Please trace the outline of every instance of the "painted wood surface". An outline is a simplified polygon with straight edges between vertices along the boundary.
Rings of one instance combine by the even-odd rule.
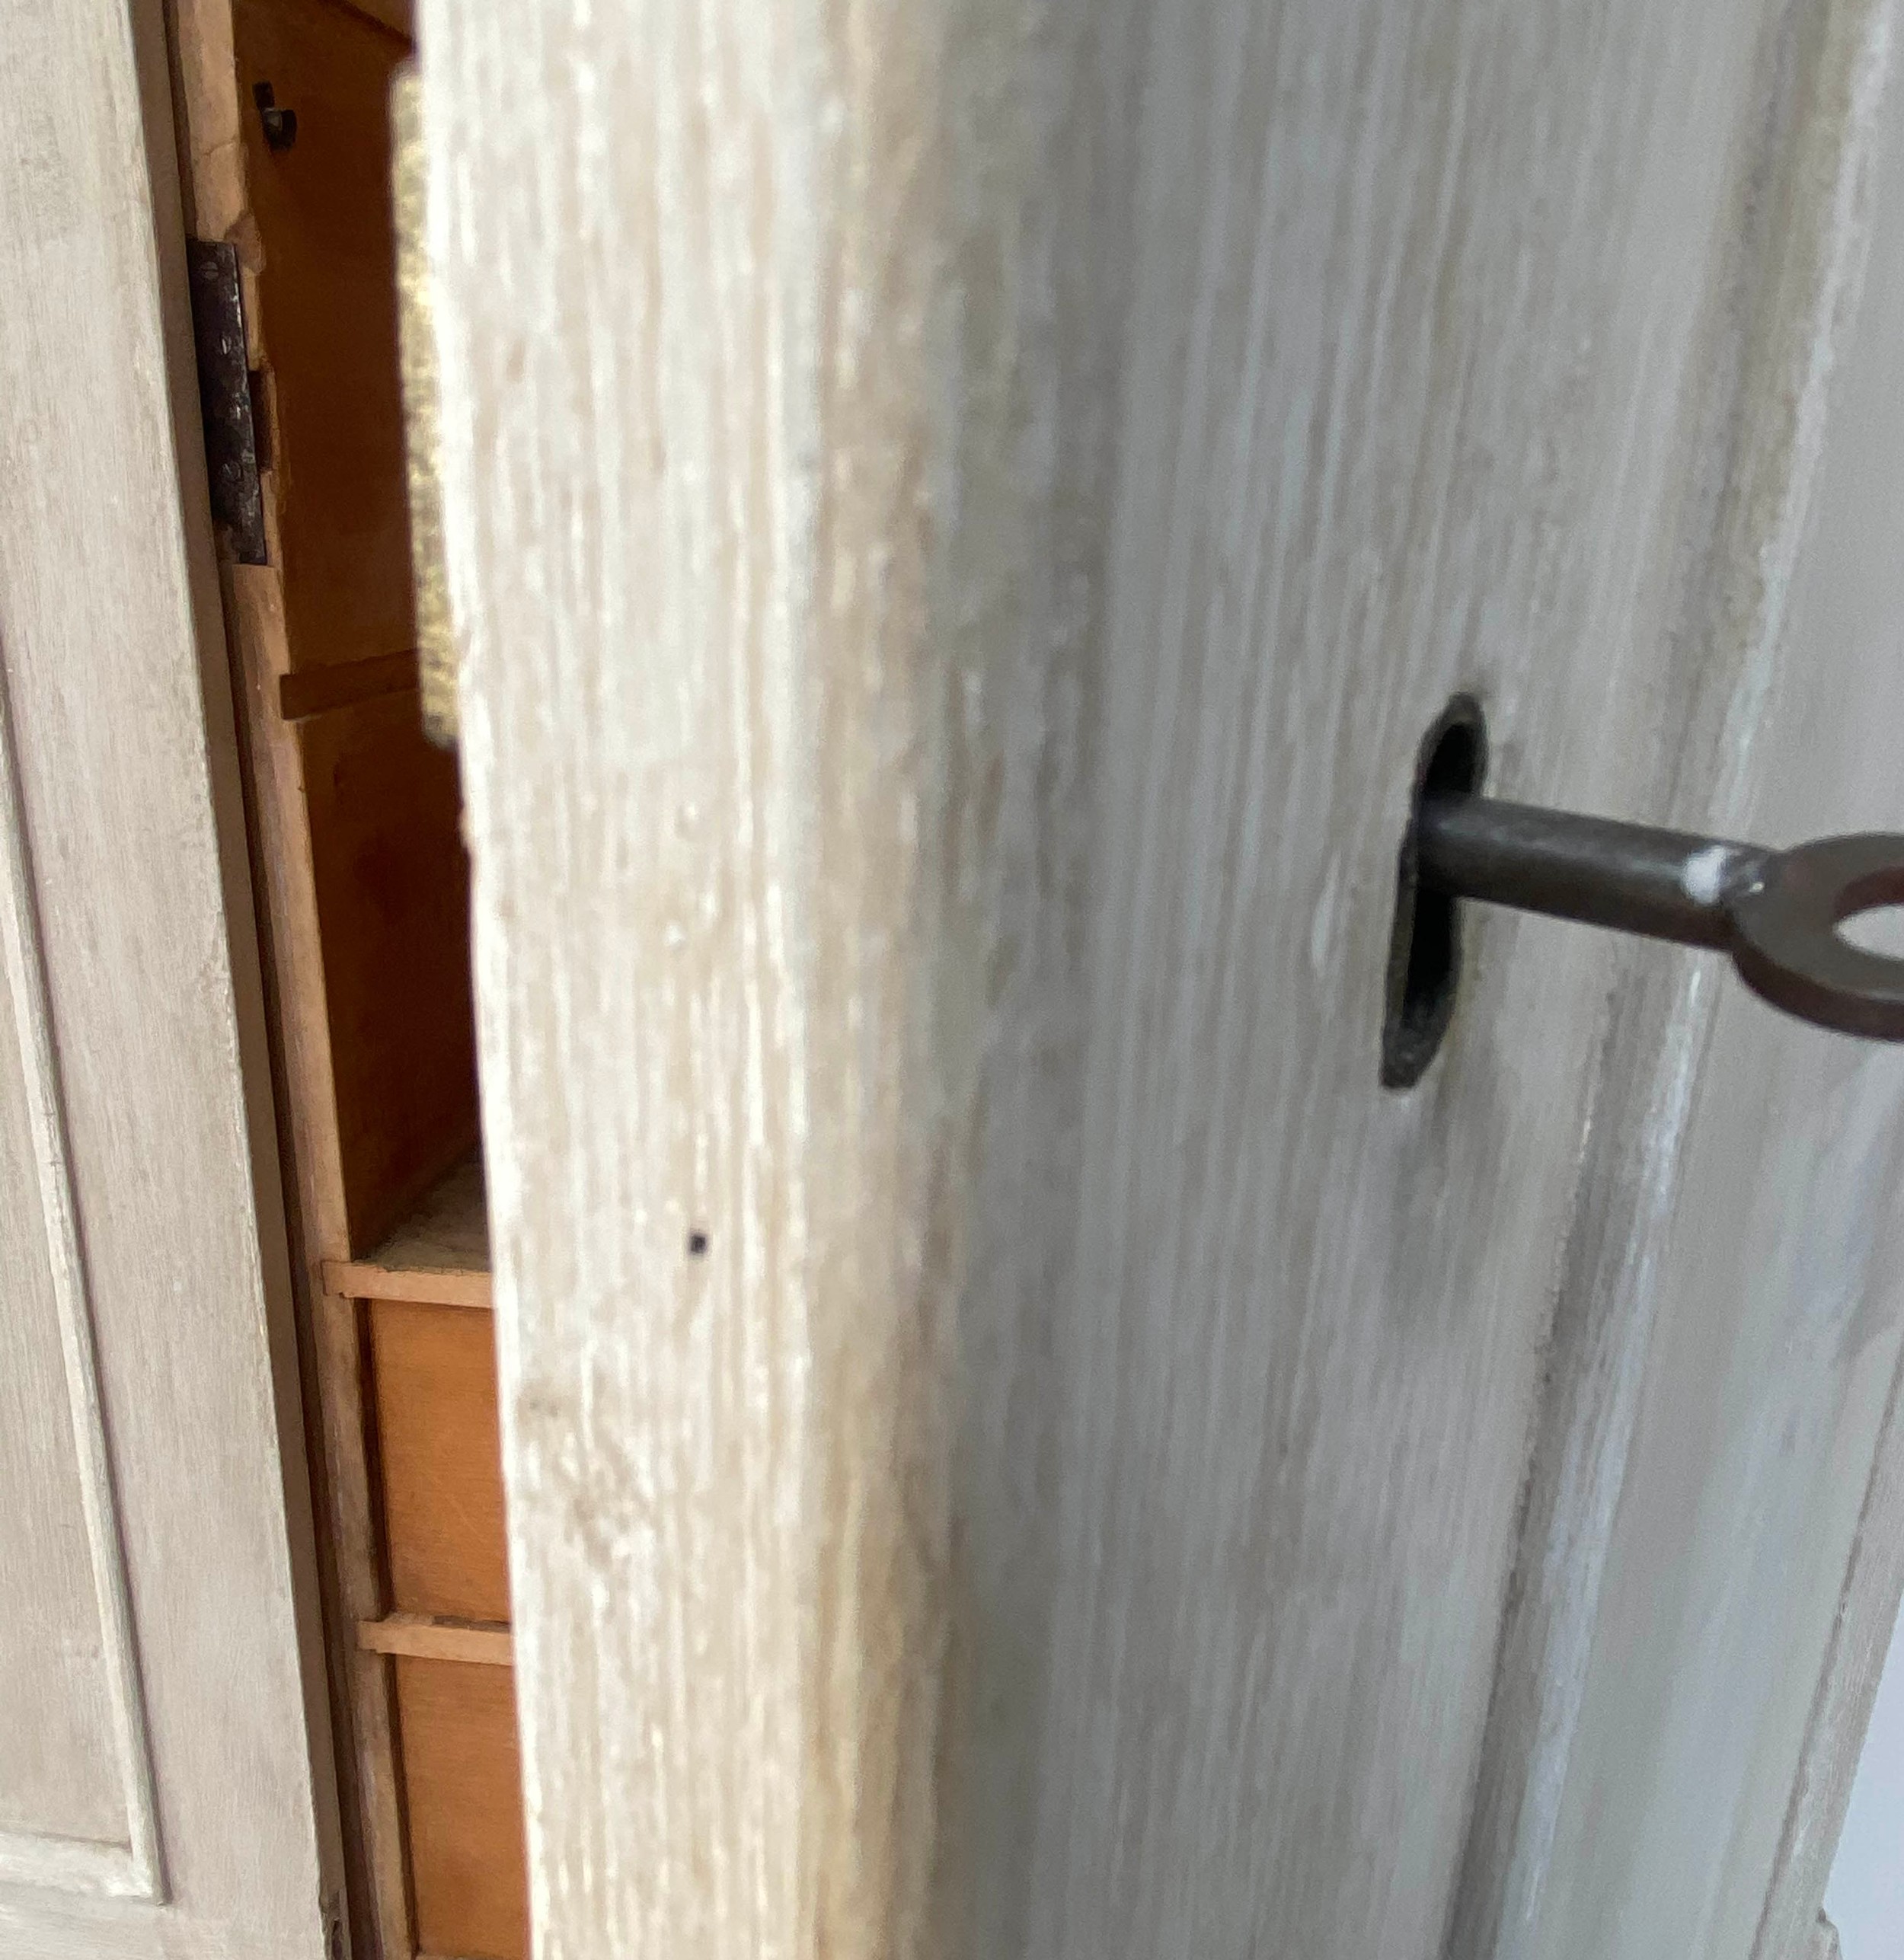
[[[1579,1957],[1650,1951],[1781,1960],[1816,1916],[1826,1866],[1768,1945],[1759,1925],[1891,1399],[1904,1326],[1904,1247],[1894,1212],[1904,1162],[1904,1058],[1794,1026],[1707,971],[1634,959],[1610,1003],[1577,1210],[1559,1270],[1549,1375],[1453,1945],[1457,1952]],[[1740,258],[1720,305],[1704,382],[1709,426],[1730,431],[1709,553],[1686,571],[1704,640],[1691,671],[1720,738],[1716,765],[1680,765],[1668,811],[1775,843],[1861,828],[1904,830],[1904,792],[1884,710],[1904,678],[1898,626],[1904,505],[1889,487],[1904,427],[1892,372],[1904,310],[1904,151],[1888,80],[1896,14],[1883,4],[1787,10],[1773,21],[1767,56],[1772,85],[1735,228]],[[1878,222],[1869,292],[1859,304],[1873,212]],[[1884,1560],[1881,1530],[1864,1582]]]
[[[1759,1365],[1756,1450],[1733,1411],[1754,1397],[1727,1384],[1727,1466],[1713,1486],[1725,1502],[1716,1519],[1754,1581],[1743,1607],[1765,1616],[1757,1667],[1769,1687],[1753,1785],[1734,1836],[1754,1856],[1774,1827],[1766,1810],[1783,1792],[1776,1864],[1752,1950],[1753,1960],[1777,1960],[1803,1949],[1803,1931],[1823,1898],[1904,1588],[1904,1254],[1897,1194],[1904,1186],[1903,1077],[1894,1060],[1842,1052],[1821,1057],[1785,1091],[1799,1111],[1824,1087],[1829,1098],[1784,1141],[1775,1218],[1790,1246],[1773,1273],[1798,1269],[1782,1300],[1775,1282],[1743,1290]],[[1773,794],[1781,822],[1877,822],[1904,830],[1904,791],[1887,717],[1862,708],[1867,691],[1894,700],[1904,671],[1904,627],[1895,578],[1904,557],[1904,501],[1895,492],[1904,427],[1895,355],[1904,337],[1904,119],[1893,107],[1877,157],[1870,270],[1819,480],[1813,539],[1793,600],[1794,643],[1847,676],[1839,687],[1791,683],[1793,713]],[[1776,1436],[1784,1475],[1768,1477],[1766,1439]],[[1709,1649],[1687,1656],[1688,1668],[1727,1665]],[[1750,1467],[1727,1493],[1730,1464]],[[1816,1170],[1803,1160],[1815,1138]]]
[[[944,3],[839,14],[680,0],[642,12],[425,2],[420,11],[451,581],[465,656],[462,724],[532,1911],[542,1953],[1534,1955],[1749,1952],[1888,1393],[1883,1189],[1894,1065],[1767,1022],[1711,962],[1537,921],[1483,918],[1449,1049],[1417,1093],[1378,1090],[1377,1034],[1394,867],[1417,740],[1456,687],[1484,699],[1503,793],[1695,826],[1869,821],[1896,640],[1835,640],[1813,493],[1848,495],[1861,560],[1894,600],[1897,559],[1841,478],[1870,406],[1845,379],[1893,17],[1883,0],[1603,6]]]
[[[8,1572],[15,1608],[4,1634],[13,1719],[8,1725],[5,1810],[12,1828],[0,1840],[0,1875],[151,1900],[165,1896],[149,1745],[99,1371],[39,921],[16,772],[11,716],[0,703],[0,953],[15,1042],[8,1060],[8,1214],[14,1239],[6,1266],[21,1294],[7,1319]]]
[[[88,3],[16,11],[0,42],[0,276],[10,296],[0,322],[0,664],[7,760],[0,771],[0,948],[4,950],[5,1368],[5,1695],[0,1695],[0,1947],[25,1957],[322,1955],[341,1902],[289,1300],[235,752],[204,484],[161,8]]]

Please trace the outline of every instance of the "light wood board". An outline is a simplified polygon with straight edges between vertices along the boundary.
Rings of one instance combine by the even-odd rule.
[[[327,1288],[334,1294],[368,1299],[423,1301],[455,1306],[487,1307],[492,1304],[487,1205],[480,1156],[472,1156],[452,1168],[384,1243],[362,1259],[327,1261],[324,1269]]]
[[[367,1650],[394,1655],[506,1667],[513,1662],[513,1641],[507,1626],[421,1614],[393,1613],[378,1620],[360,1623],[357,1632],[358,1645]]]
[[[401,1656],[395,1661],[419,1947],[423,1953],[462,1956],[462,1960],[528,1960],[529,1949],[512,1675],[506,1668]]]
[[[398,1610],[506,1622],[510,1615],[492,1317],[478,1310],[379,1299],[369,1304],[386,1559],[391,1606]]]
[[[1795,1465],[1800,1475],[1826,1470],[1817,1499],[1800,1511],[1771,1513],[1769,1543],[1816,1562],[1822,1582],[1842,1568],[1844,1583],[1826,1628],[1816,1600],[1803,1622],[1803,1643],[1768,1658],[1788,1694],[1776,1736],[1781,1752],[1762,1776],[1766,1799],[1789,1787],[1774,1876],[1752,1950],[1754,1960],[1776,1960],[1803,1949],[1806,1926],[1816,1913],[1816,1960],[1837,1960],[1838,1937],[1821,1907],[1904,1587],[1904,1359],[1899,1359],[1854,1523],[1851,1499],[1864,1467],[1874,1390],[1899,1339],[1904,1251],[1894,1227],[1880,1227],[1868,1259],[1815,1278],[1804,1311],[1771,1323],[1816,1363],[1789,1387],[1784,1356],[1766,1367],[1759,1393],[1809,1447]],[[1904,548],[1904,510],[1893,493],[1904,423],[1895,376],[1895,352],[1904,333],[1904,131],[1893,109],[1871,189],[1872,247],[1861,318],[1839,385],[1851,405],[1836,418],[1819,488],[1814,543],[1797,607],[1806,642],[1896,678],[1904,665],[1893,575]],[[1882,819],[1904,829],[1904,803],[1887,717],[1864,717],[1831,688],[1806,688],[1806,712],[1794,718],[1793,785],[1780,793],[1806,823],[1856,807],[1861,823]],[[1877,1170],[1884,1136],[1856,1128],[1882,1109],[1886,1085],[1839,1074],[1832,1070],[1834,1108],[1871,1161],[1849,1167],[1842,1144],[1825,1157],[1858,1202],[1884,1218],[1894,1211],[1898,1179]],[[1786,1182],[1816,1205],[1820,1186],[1791,1166]],[[1799,1694],[1809,1695],[1800,1750],[1792,1764]],[[1778,1586],[1778,1561],[1760,1555],[1758,1569],[1768,1575]],[[1751,1508],[1759,1494],[1747,1486],[1737,1500]],[[1893,1071],[1890,1093],[1904,1097]]]

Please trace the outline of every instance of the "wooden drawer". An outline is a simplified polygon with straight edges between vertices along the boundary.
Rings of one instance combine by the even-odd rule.
[[[474,1960],[528,1960],[529,1939],[519,1764],[511,1667],[400,1657],[395,1661],[401,1754],[417,1947],[422,1954]]]
[[[370,1303],[377,1434],[391,1605],[398,1612],[489,1621],[507,1620],[510,1611],[492,1314],[482,1309],[395,1301]]]

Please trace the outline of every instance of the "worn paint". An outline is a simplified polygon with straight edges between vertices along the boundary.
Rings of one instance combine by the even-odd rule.
[[[1704,1122],[1714,966],[1637,991],[1613,946],[1544,921],[1482,919],[1451,1040],[1418,1092],[1385,1096],[1375,1070],[1394,855],[1420,732],[1458,687],[1484,696],[1503,793],[1660,821],[1730,818],[1752,798],[1838,340],[1854,290],[1856,142],[1874,114],[1870,7],[1550,9],[1487,4],[858,8],[424,5],[451,579],[468,639],[464,707],[534,1907],[542,1953],[1432,1955],[1465,1914],[1487,1934],[1573,1895],[1578,1766],[1634,1434],[1646,1415],[1653,1298],[1681,1269],[1686,1151]],[[1517,1558],[1558,1604],[1502,1622]],[[1608,1953],[1654,1952],[1637,1906]]]

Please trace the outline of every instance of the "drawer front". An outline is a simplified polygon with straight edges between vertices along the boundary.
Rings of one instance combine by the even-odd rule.
[[[499,1621],[510,1616],[492,1315],[481,1309],[375,1301],[370,1307],[385,1537],[393,1606],[396,1611]]]
[[[528,1960],[529,1941],[520,1773],[511,1667],[400,1657],[395,1661],[401,1758],[417,1943],[421,1954],[476,1960]]]

